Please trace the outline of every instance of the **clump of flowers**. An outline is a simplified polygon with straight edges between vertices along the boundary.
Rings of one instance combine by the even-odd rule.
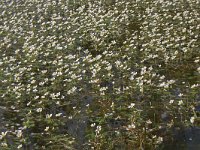
[[[76,149],[76,145],[81,145],[83,149],[116,149],[120,147],[124,149],[158,149],[166,139],[173,127],[194,125],[199,126],[199,113],[195,108],[199,105],[200,57],[199,44],[200,17],[198,0],[186,1],[157,0],[153,1],[146,0],[128,1],[118,0],[113,1],[93,0],[66,1],[60,0],[28,0],[22,1],[18,0],[9,2],[0,1],[1,18],[0,37],[0,85],[0,105],[5,107],[3,126],[4,131],[0,134],[0,144],[2,148],[25,149]],[[77,120],[85,125],[84,132],[86,139],[82,140],[74,133],[69,131],[67,124],[73,120]],[[91,97],[91,100],[86,99],[82,97]]]

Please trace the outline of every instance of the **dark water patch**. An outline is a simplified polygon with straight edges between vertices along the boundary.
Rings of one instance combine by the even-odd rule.
[[[172,139],[173,137],[173,142],[167,141],[164,142],[160,149],[167,150],[200,150],[200,128],[198,127],[187,127],[189,128],[182,129],[178,128],[174,128],[173,130],[173,134]]]

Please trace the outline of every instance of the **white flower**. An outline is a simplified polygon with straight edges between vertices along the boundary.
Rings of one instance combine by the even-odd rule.
[[[128,124],[127,130],[130,130],[135,128],[135,125],[133,124],[129,125]]]
[[[0,140],[6,136],[7,134],[7,130],[6,132],[2,132],[0,136]]]
[[[71,94],[75,92],[77,88],[78,87],[73,86],[75,87],[71,87],[73,88],[68,91],[67,90],[67,94]]]
[[[181,93],[177,96],[182,97],[184,95]]]
[[[178,103],[178,105],[182,105],[183,104],[183,100],[180,100]]]
[[[199,86],[199,84],[194,84],[190,87],[193,88],[195,88]]]
[[[97,124],[93,123],[89,126],[93,127]]]
[[[38,112],[42,112],[42,108],[37,108],[36,111]]]
[[[174,101],[175,100],[170,100],[169,104],[170,103],[171,105]]]
[[[133,108],[135,105],[135,103],[131,103],[128,107],[129,108]]]
[[[7,143],[3,142],[1,144],[2,147],[7,147],[8,146]]]
[[[47,73],[47,70],[40,71],[43,73],[41,74],[43,74]]]
[[[197,70],[200,74],[200,67],[198,67]]]
[[[150,119],[145,122],[148,124],[152,124],[152,121]]]
[[[57,101],[56,104],[59,105],[60,105],[60,101]]]
[[[117,60],[115,63],[118,68],[121,64],[121,61]]]
[[[98,60],[103,56],[101,55],[97,55],[96,58],[96,60]]]
[[[31,103],[31,101],[27,103],[27,105],[28,107]]]
[[[165,76],[164,75],[160,77],[161,80],[165,79]]]
[[[64,48],[62,47],[57,47],[58,50],[62,50]]]
[[[38,99],[39,97],[40,96],[35,96],[34,99]]]
[[[16,132],[16,136],[19,137],[23,136],[22,135],[22,130],[17,130]]]
[[[101,126],[97,126],[96,131],[95,129],[96,134],[99,134],[101,130]]]
[[[46,131],[50,130],[49,129],[49,127],[47,127],[43,130]]]
[[[46,118],[51,118],[52,116],[52,114],[46,114]]]
[[[193,125],[195,118],[196,117],[191,117],[190,120],[190,121]]]
[[[56,113],[56,117],[58,117],[62,115],[62,113],[58,113],[57,115]]]
[[[159,144],[163,142],[163,138],[162,137],[158,137],[157,142]]]
[[[18,149],[22,148],[22,144],[21,144],[16,148]]]
[[[14,107],[12,104],[11,109],[15,109],[15,105]]]
[[[109,88],[107,87],[102,87],[98,90],[101,92],[105,91]]]
[[[31,84],[34,84],[36,81],[37,80],[33,80],[32,79]]]
[[[110,70],[112,69],[112,65],[110,65],[105,68],[105,69],[109,71]]]

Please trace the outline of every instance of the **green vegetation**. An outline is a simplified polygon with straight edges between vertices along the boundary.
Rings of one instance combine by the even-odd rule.
[[[75,149],[92,150],[146,150],[163,149],[165,144],[174,141],[173,129],[182,129],[192,126],[200,126],[199,110],[197,109],[200,105],[200,37],[200,5],[198,0],[183,1],[177,0],[158,0],[152,1],[146,0],[29,0],[14,0],[10,2],[0,0],[0,107],[0,116],[4,116],[0,121],[0,150],[14,150],[18,149],[29,150],[71,150]]]

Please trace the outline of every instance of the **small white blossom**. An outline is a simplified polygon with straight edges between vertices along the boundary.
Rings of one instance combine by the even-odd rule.
[[[135,129],[136,126],[134,124],[130,124],[129,126],[128,124],[127,130],[130,130]]]
[[[128,107],[129,108],[133,108],[135,105],[135,103],[131,103]]]
[[[22,130],[17,130],[16,132],[16,136],[19,137],[23,136],[22,135]]]
[[[36,111],[38,112],[42,112],[42,108],[37,108]]]
[[[47,132],[49,129],[49,127],[47,127],[43,130]]]
[[[101,130],[101,126],[97,126],[96,131],[95,129],[96,134],[99,134]]]
[[[191,123],[193,124],[195,120],[195,117],[191,117],[190,120]]]
[[[62,115],[62,114],[63,113],[59,113],[54,116],[58,117]]]
[[[89,126],[94,127],[95,127],[95,125],[97,124],[93,123]]]
[[[163,138],[162,137],[158,137],[157,142],[157,144],[161,144],[163,142]]]
[[[1,144],[2,147],[7,147],[8,146],[7,143],[3,142]]]
[[[145,122],[148,124],[152,124],[152,121],[150,119]]]
[[[182,105],[183,104],[183,100],[180,100],[178,103],[178,105]]]
[[[22,148],[22,144],[18,145],[17,149],[18,149]]]
[[[200,74],[200,67],[198,67],[197,70]]]
[[[46,118],[51,118],[52,116],[52,114],[46,114]]]
[[[0,140],[4,138],[7,134],[9,132],[5,131],[7,132],[1,132],[0,139]]]

